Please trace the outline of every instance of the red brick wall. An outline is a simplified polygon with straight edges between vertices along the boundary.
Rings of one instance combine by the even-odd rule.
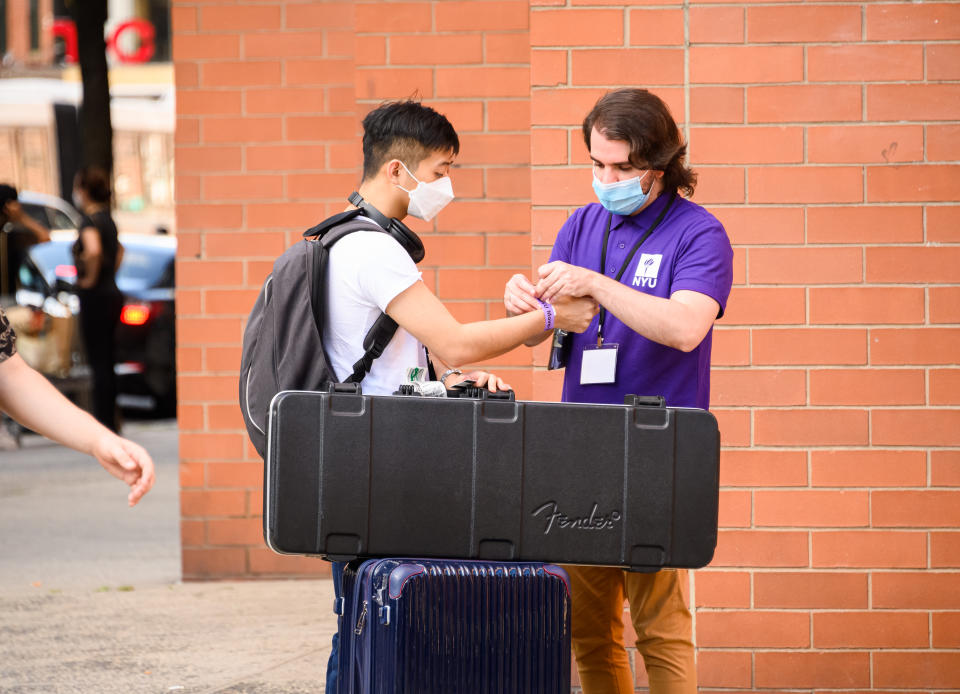
[[[38,43],[36,48],[31,47],[31,0],[7,0],[5,4],[4,25],[6,44],[3,69],[13,72],[26,65],[51,65],[53,54],[53,38],[51,27],[54,20],[53,0],[36,0],[36,24]],[[4,12],[4,8],[0,6],[0,12]]]
[[[272,556],[260,539],[261,462],[246,442],[235,398],[242,324],[273,258],[307,226],[340,207],[359,177],[359,120],[380,99],[417,95],[449,116],[462,135],[461,167],[452,174],[459,199],[433,223],[416,225],[428,247],[423,278],[462,320],[500,316],[504,279],[541,263],[568,212],[592,198],[579,122],[605,88],[646,85],[665,98],[684,130],[701,181],[694,198],[722,219],[735,246],[735,284],[727,314],[716,327],[712,400],[723,432],[720,540],[715,561],[692,580],[701,687],[721,690],[960,689],[960,168],[960,3],[659,3],[600,0],[264,2],[176,2],[173,11],[178,103],[177,155],[179,363],[184,577],[188,579],[319,574],[322,561]],[[545,372],[543,348],[496,360],[522,397],[556,398],[557,374]]]

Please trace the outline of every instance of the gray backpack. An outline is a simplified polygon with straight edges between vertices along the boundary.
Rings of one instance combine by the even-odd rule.
[[[391,340],[398,326],[388,315],[382,313],[363,340],[364,355],[354,366],[353,373],[341,384],[331,366],[322,339],[326,301],[326,281],[329,250],[338,240],[355,231],[375,231],[377,227],[355,218],[361,214],[374,217],[368,210],[356,209],[333,216],[303,233],[305,239],[285,251],[275,262],[252,309],[243,337],[239,389],[239,401],[249,437],[260,456],[266,457],[266,436],[269,407],[274,396],[282,390],[346,390],[359,393],[359,384]],[[382,231],[396,237],[417,263],[423,256],[423,246],[415,235],[404,227],[401,238],[391,225]]]

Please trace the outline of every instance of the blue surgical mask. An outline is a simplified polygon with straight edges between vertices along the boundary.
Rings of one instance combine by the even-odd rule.
[[[652,184],[648,192],[643,191],[641,183],[649,171],[641,175],[626,180],[609,183],[602,183],[594,174],[593,189],[598,199],[605,209],[619,215],[629,216],[646,204],[653,189]]]

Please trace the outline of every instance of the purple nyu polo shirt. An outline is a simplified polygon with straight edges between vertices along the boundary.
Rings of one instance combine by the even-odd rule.
[[[569,335],[572,345],[565,373],[562,400],[566,402],[604,403],[622,403],[625,394],[665,396],[667,406],[709,408],[712,327],[698,347],[688,353],[656,343],[635,332],[607,310],[603,331],[604,344],[618,343],[616,382],[611,384],[580,385],[582,353],[585,346],[597,344],[598,322],[597,316],[584,333]],[[660,224],[639,248],[619,281],[635,290],[666,299],[679,290],[693,290],[717,300],[722,316],[732,284],[732,249],[724,228],[717,219],[704,209],[678,195]],[[635,216],[612,215],[605,268],[600,268],[603,239],[609,212],[599,204],[592,203],[575,211],[561,228],[549,260],[566,262],[615,278],[635,243],[657,218],[671,197],[663,193],[651,205]]]

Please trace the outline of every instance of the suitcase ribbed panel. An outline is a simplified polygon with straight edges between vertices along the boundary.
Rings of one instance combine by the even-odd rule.
[[[425,569],[405,579],[401,596],[383,600],[393,612],[390,625],[375,624],[372,692],[403,694],[567,694],[570,690],[570,605],[566,576],[558,567],[535,564],[510,564],[475,562],[415,562]],[[375,578],[374,587],[381,585]]]

